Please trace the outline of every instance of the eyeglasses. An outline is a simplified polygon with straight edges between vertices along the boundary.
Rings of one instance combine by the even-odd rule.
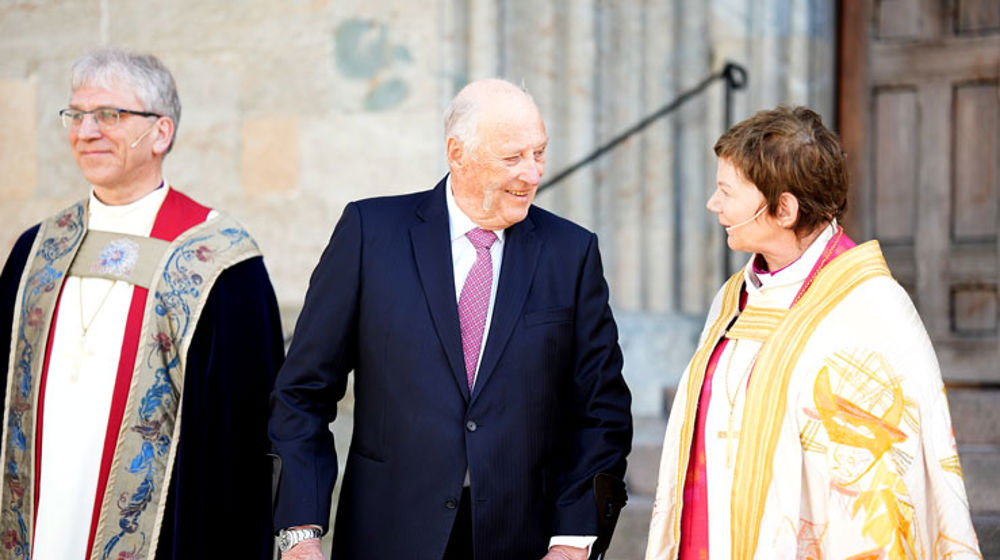
[[[59,116],[64,127],[68,129],[76,129],[80,127],[88,114],[92,115],[99,127],[103,130],[111,129],[119,123],[122,114],[135,115],[145,117],[162,117],[162,115],[156,113],[131,110],[111,107],[102,107],[88,111],[83,111],[69,108],[59,111]]]

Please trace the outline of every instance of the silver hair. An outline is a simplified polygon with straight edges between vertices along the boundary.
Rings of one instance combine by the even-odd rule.
[[[101,48],[87,54],[74,62],[72,69],[71,88],[73,92],[87,85],[110,89],[116,86],[124,86],[130,89],[143,105],[141,109],[168,117],[173,121],[175,133],[167,150],[168,153],[172,147],[181,116],[181,105],[173,76],[157,57],[147,54],[138,54],[115,48]]]
[[[465,86],[454,98],[444,114],[444,139],[454,138],[462,143],[468,149],[474,149],[478,144],[479,139],[477,133],[482,98],[484,93],[501,93],[522,95],[534,105],[534,100],[523,86],[518,86],[508,81],[496,78],[490,78],[473,82]]]
[[[451,102],[444,116],[444,138],[446,142],[450,138],[454,138],[463,144],[468,149],[474,149],[477,144],[478,111],[479,99],[473,95],[464,95],[460,92]]]

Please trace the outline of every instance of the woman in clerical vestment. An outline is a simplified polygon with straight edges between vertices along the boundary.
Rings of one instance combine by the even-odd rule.
[[[753,254],[744,268],[727,281],[713,300],[697,349],[678,386],[665,437],[646,559],[761,558],[981,558],[971,520],[942,380],[932,345],[908,295],[892,278],[876,241],[855,245],[838,224],[847,204],[846,158],[838,139],[809,108],[781,108],[761,112],[729,129],[714,146],[718,161],[716,189],[706,205],[726,230],[729,248]]]

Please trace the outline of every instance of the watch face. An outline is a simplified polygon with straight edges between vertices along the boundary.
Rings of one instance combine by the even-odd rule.
[[[290,547],[290,542],[289,544],[290,536],[288,533],[284,533],[278,536],[278,544],[279,550],[283,552],[287,551]]]

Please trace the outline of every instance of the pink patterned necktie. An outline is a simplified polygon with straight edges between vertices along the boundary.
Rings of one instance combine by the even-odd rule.
[[[482,342],[492,286],[493,276],[490,248],[497,238],[492,231],[476,228],[465,234],[476,250],[476,260],[467,277],[459,297],[458,306],[465,364],[470,393],[474,384],[476,369]]]

